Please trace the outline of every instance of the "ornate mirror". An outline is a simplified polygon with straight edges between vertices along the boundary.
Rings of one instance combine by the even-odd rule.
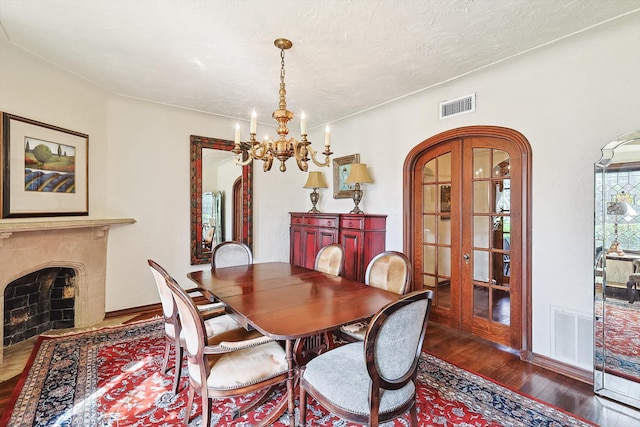
[[[640,294],[640,219],[640,130],[620,136],[602,149],[603,157],[595,166],[595,263],[594,322],[595,326],[594,355],[594,390],[596,394],[636,407],[640,407]]]
[[[252,164],[240,167],[234,163],[231,151],[234,145],[232,141],[191,135],[190,139],[191,195],[190,215],[191,227],[191,265],[210,263],[211,248],[222,241],[239,240],[252,248]]]

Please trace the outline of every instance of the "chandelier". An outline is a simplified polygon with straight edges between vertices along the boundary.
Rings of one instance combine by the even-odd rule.
[[[301,114],[300,126],[301,132],[301,140],[299,141],[294,138],[287,139],[288,132],[287,123],[293,118],[294,114],[287,110],[285,82],[285,50],[292,48],[292,42],[283,38],[279,38],[274,41],[275,46],[280,49],[281,62],[279,100],[279,109],[273,112],[272,117],[278,124],[276,131],[280,138],[275,141],[267,137],[261,142],[256,139],[257,120],[255,110],[252,114],[250,124],[250,142],[240,142],[240,128],[236,123],[233,154],[235,154],[235,164],[246,165],[255,159],[264,161],[263,168],[265,172],[271,169],[274,158],[280,160],[281,164],[279,168],[281,172],[287,171],[285,163],[291,157],[295,158],[299,169],[306,172],[308,168],[307,162],[311,159],[318,167],[328,166],[330,161],[329,156],[333,154],[330,150],[330,133],[328,125],[325,131],[325,145],[322,154],[326,155],[323,163],[316,159],[317,152],[311,147],[311,143],[307,139],[307,122],[304,113]]]

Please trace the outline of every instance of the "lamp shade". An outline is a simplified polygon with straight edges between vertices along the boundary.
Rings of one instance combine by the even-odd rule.
[[[367,165],[365,164],[356,163],[351,165],[350,173],[347,178],[344,182],[348,184],[365,183],[372,183],[373,181],[370,176],[368,172]]]
[[[311,171],[308,175],[308,179],[302,188],[327,188],[328,186],[321,171]]]

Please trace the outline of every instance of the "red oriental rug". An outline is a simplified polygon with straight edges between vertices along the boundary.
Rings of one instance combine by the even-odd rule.
[[[182,379],[182,391],[175,396],[172,392],[172,371],[165,375],[160,372],[164,347],[163,320],[153,320],[58,337],[40,337],[28,364],[0,421],[0,425],[17,426],[78,426],[87,427],[160,426],[164,427],[183,425],[187,397],[186,378]],[[423,354],[419,363],[418,414],[420,426],[550,426],[594,426],[588,422],[482,377],[456,367],[431,355]],[[230,416],[239,401],[232,399],[214,400],[212,426],[250,426],[270,412],[274,399],[249,415],[233,421]],[[328,413],[309,398],[307,411],[309,424],[323,426],[351,426]],[[388,426],[408,426],[408,416],[383,425]],[[281,427],[290,425],[286,412],[274,425]],[[200,416],[191,421],[191,426],[201,426]]]
[[[603,360],[607,362],[605,372],[635,381],[640,381],[640,355],[637,350],[640,346],[640,306],[638,302],[631,304],[625,301],[607,297],[605,317],[606,321],[601,318],[596,318],[595,360],[596,366],[602,369]],[[606,348],[603,349],[602,337],[604,333],[606,337]],[[600,308],[597,312],[601,312]]]

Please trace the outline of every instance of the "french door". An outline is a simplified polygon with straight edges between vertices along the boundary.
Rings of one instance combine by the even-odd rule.
[[[405,206],[410,209],[409,227],[410,231],[409,250],[413,261],[415,289],[426,288],[434,292],[432,320],[517,349],[523,349],[523,284],[527,284],[523,277],[523,240],[525,223],[523,214],[524,194],[523,154],[518,144],[500,135],[471,132],[466,135],[451,135],[433,143],[426,142],[412,151],[405,164],[405,176],[410,184],[405,190],[405,196],[410,193],[410,200],[405,199]]]

